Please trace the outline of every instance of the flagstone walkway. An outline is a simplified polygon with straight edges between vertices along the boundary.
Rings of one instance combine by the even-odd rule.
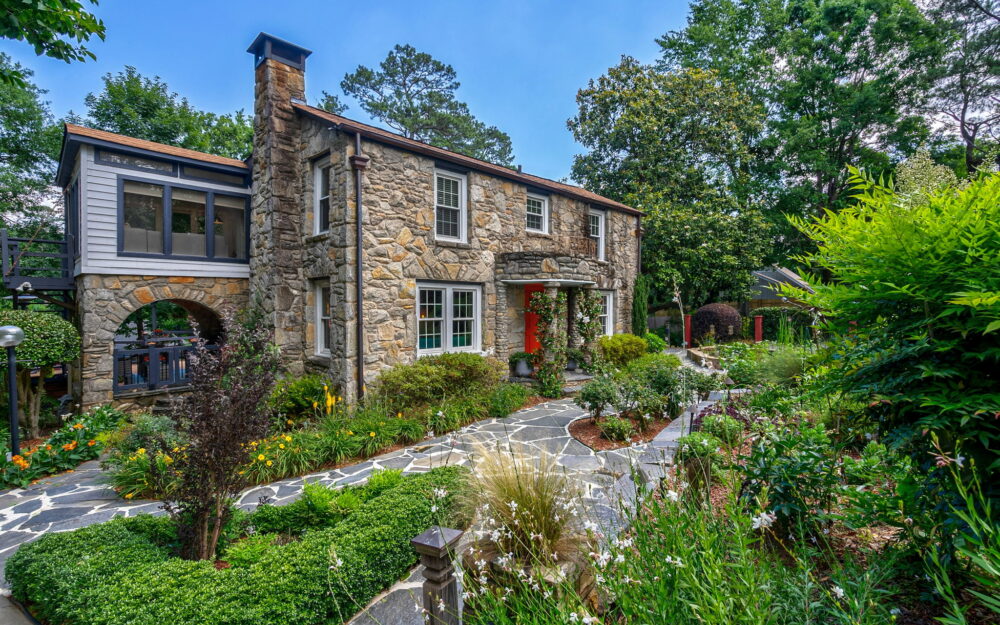
[[[688,431],[689,413],[676,420],[651,443],[613,451],[596,452],[572,438],[567,429],[571,422],[587,415],[570,398],[541,403],[503,418],[480,421],[458,431],[400,450],[374,457],[354,465],[254,487],[244,492],[238,502],[241,507],[253,510],[263,497],[276,504],[289,503],[298,497],[305,481],[339,486],[362,482],[376,469],[400,469],[407,473],[417,473],[447,465],[469,465],[477,450],[501,447],[549,453],[555,456],[557,463],[582,481],[585,487],[584,503],[595,521],[609,527],[618,525],[617,503],[635,498],[634,469],[649,483],[660,477],[673,456],[673,441]],[[7,558],[20,546],[46,533],[72,530],[116,517],[163,513],[158,501],[125,501],[103,482],[103,474],[96,460],[82,465],[76,470],[41,480],[25,489],[16,489],[0,493],[0,572]],[[0,577],[0,589],[6,585]]]

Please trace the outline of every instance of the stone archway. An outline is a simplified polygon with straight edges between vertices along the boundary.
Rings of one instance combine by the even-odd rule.
[[[77,279],[78,321],[83,343],[79,374],[74,381],[74,393],[85,407],[124,398],[115,398],[115,338],[121,326],[133,312],[157,301],[171,301],[184,308],[210,332],[220,329],[218,320],[225,310],[245,307],[248,300],[248,280],[239,278],[212,278],[141,276],[119,276],[85,275]],[[133,399],[136,394],[133,390],[127,399]],[[162,392],[153,390],[142,394]]]

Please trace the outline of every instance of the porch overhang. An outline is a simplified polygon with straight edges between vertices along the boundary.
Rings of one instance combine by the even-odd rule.
[[[546,286],[559,287],[573,287],[596,286],[597,282],[588,280],[560,279],[542,278],[536,279],[502,279],[499,283],[513,285],[536,284],[542,284]]]

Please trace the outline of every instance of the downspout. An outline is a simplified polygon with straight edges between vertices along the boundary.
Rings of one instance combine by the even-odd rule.
[[[362,233],[363,199],[362,185],[363,181],[363,173],[371,159],[361,153],[361,134],[355,130],[355,144],[354,153],[349,160],[355,171],[355,220],[356,224],[355,259],[356,317],[356,346],[357,400],[363,399],[365,390],[364,361],[363,289],[363,250]]]

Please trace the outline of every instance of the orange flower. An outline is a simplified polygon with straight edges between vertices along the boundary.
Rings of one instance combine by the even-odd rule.
[[[46,445],[45,447],[46,451],[50,451],[52,450],[52,446],[50,445]]]
[[[88,441],[87,445],[92,447],[93,446],[96,444],[96,440],[92,439]]]
[[[22,470],[26,470],[30,465],[30,463],[26,461],[21,455],[14,455],[12,458],[12,462],[18,467]]]
[[[81,423],[77,423],[72,426],[73,428],[74,429],[79,430],[84,428],[84,425]]]
[[[77,445],[77,440],[76,442],[75,440],[62,446],[62,449],[66,451],[71,451],[75,449]]]

